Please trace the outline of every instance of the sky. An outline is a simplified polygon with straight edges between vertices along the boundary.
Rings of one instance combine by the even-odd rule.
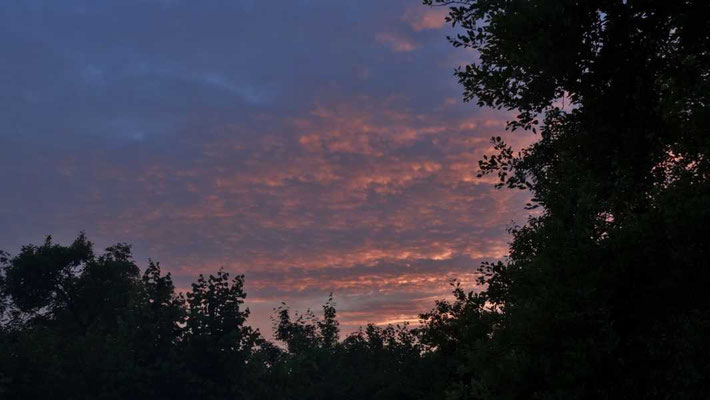
[[[383,324],[414,320],[450,292],[449,282],[456,278],[474,290],[474,272],[481,261],[501,260],[507,252],[507,228],[525,222],[527,193],[493,189],[494,178],[477,178],[477,161],[491,150],[489,137],[502,135],[519,147],[535,138],[503,132],[510,114],[461,102],[462,91],[452,71],[475,60],[471,51],[452,48],[445,38],[454,32],[444,21],[445,9],[424,7],[418,0],[358,1],[308,0],[274,1],[106,0],[6,0],[0,8],[0,248],[15,255],[23,244],[42,242],[46,234],[67,245],[83,230],[99,249],[117,242],[131,242],[138,265],[145,266],[150,257],[171,273],[178,289],[187,289],[199,274],[215,273],[219,268],[246,276],[247,303],[252,312],[250,323],[269,336],[272,310],[283,301],[294,309],[319,309],[333,291],[344,334],[369,322]]]

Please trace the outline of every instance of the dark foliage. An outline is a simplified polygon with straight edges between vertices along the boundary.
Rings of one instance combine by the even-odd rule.
[[[64,246],[54,244],[49,237],[42,246],[25,246],[14,258],[2,252],[0,280],[1,319],[0,330],[0,393],[3,399],[141,399],[364,399],[412,399],[433,398],[436,392],[430,382],[432,361],[425,353],[414,332],[406,327],[377,327],[371,325],[341,341],[333,296],[324,304],[322,320],[310,312],[294,316],[285,305],[274,311],[274,337],[282,343],[281,347],[264,340],[260,333],[246,324],[250,312],[244,305],[243,276],[230,277],[224,270],[208,277],[200,276],[187,294],[177,294],[169,274],[162,275],[159,264],[151,262],[141,275],[131,256],[130,246],[121,244],[108,248],[103,255],[96,256],[91,243],[82,234],[72,245]]]
[[[485,302],[494,316],[488,341],[466,341],[464,348],[473,355],[458,363],[462,370],[480,372],[459,377],[463,391],[454,398],[529,399],[640,399],[707,398],[710,349],[701,339],[710,335],[710,303],[706,288],[710,282],[707,239],[710,235],[710,3],[703,0],[664,1],[656,0],[465,0],[461,1],[429,0],[424,3],[451,6],[449,21],[461,30],[451,41],[454,46],[470,48],[480,56],[478,62],[455,71],[467,100],[475,100],[481,105],[519,112],[508,128],[540,134],[537,143],[516,153],[501,137],[492,138],[497,154],[480,161],[481,174],[498,174],[500,186],[529,189],[535,197],[529,208],[541,207],[542,212],[515,230],[508,260],[481,266],[487,291],[469,300],[459,296],[453,305],[475,307]],[[441,324],[435,317],[428,326],[436,331]],[[446,325],[461,334],[472,325],[460,330],[451,322]]]

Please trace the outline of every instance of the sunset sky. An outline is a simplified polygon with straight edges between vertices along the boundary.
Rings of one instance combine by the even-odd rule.
[[[271,310],[284,300],[294,309],[317,308],[334,292],[344,333],[368,322],[383,323],[414,319],[449,292],[448,282],[456,277],[473,286],[472,274],[481,261],[501,259],[507,252],[507,227],[525,222],[527,193],[493,189],[491,178],[477,179],[477,159],[490,150],[489,137],[502,134],[508,114],[463,103],[453,68],[473,61],[473,53],[450,47],[445,36],[454,32],[444,22],[445,9],[426,9],[418,0],[308,1],[68,0],[24,1],[7,0],[0,3],[0,248],[15,255],[23,244],[41,242],[46,234],[66,244],[84,230],[100,249],[118,241],[132,243],[138,264],[144,266],[150,256],[173,274],[176,286],[185,290],[199,273],[213,273],[220,268],[245,275],[252,323],[269,336]],[[530,136],[507,136],[519,146],[532,140]]]

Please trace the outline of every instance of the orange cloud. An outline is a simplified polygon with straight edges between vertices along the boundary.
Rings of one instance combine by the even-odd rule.
[[[431,8],[417,7],[408,9],[402,17],[402,20],[408,23],[411,28],[415,31],[429,30],[434,29],[440,29],[446,25],[445,19],[448,14],[448,8],[444,7],[437,7]]]
[[[149,254],[174,273],[184,288],[197,273],[212,273],[221,267],[247,275],[247,289],[255,309],[255,324],[268,330],[269,307],[283,300],[307,306],[331,290],[348,299],[342,302],[344,326],[355,327],[366,320],[378,323],[406,320],[431,306],[431,298],[447,296],[452,277],[472,284],[478,261],[499,259],[507,253],[506,227],[513,221],[524,222],[527,193],[493,190],[494,177],[476,178],[478,160],[491,150],[490,137],[502,134],[506,115],[495,112],[450,114],[410,110],[407,99],[395,96],[381,99],[361,97],[316,103],[309,112],[284,120],[281,130],[260,131],[258,127],[220,125],[204,136],[194,162],[178,167],[158,158],[134,173],[127,164],[100,171],[104,179],[132,188],[121,192],[121,204],[131,205],[118,210],[101,209],[102,198],[96,198],[97,215],[113,215],[99,221],[102,235],[115,237],[117,231],[149,246]],[[383,305],[376,313],[367,301],[373,294],[399,304],[399,308]],[[518,146],[530,142],[530,137],[519,136],[513,142]]]

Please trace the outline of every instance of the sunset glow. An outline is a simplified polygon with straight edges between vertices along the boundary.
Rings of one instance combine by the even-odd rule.
[[[217,10],[196,2],[127,2],[105,7],[88,2],[47,2],[40,11],[22,1],[2,6],[0,46],[4,49],[3,75],[14,77],[3,85],[0,125],[0,175],[4,189],[0,201],[0,249],[13,250],[49,235],[66,244],[82,230],[101,248],[118,241],[132,243],[139,265],[151,258],[172,274],[178,287],[186,290],[198,274],[214,273],[221,267],[234,274],[245,274],[252,324],[269,335],[271,310],[284,300],[294,309],[318,308],[333,291],[344,333],[368,322],[382,324],[412,321],[450,291],[449,282],[456,278],[473,288],[475,268],[482,262],[502,259],[507,253],[507,227],[526,222],[526,192],[495,191],[492,177],[476,178],[478,160],[491,149],[489,138],[501,134],[510,115],[463,103],[452,70],[473,55],[452,49],[445,39],[444,10],[419,7],[418,2],[396,0],[343,3],[326,1],[280,2],[231,2]],[[518,148],[535,137],[521,133],[510,140]]]

